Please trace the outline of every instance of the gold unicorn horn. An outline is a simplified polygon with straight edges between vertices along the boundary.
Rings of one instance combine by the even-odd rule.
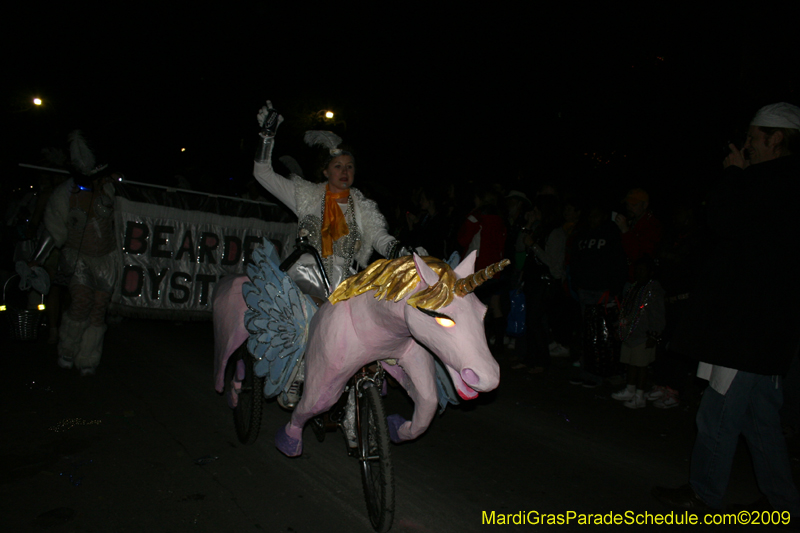
[[[504,259],[501,261],[491,265],[480,271],[475,273],[470,277],[458,279],[455,284],[455,292],[460,298],[472,292],[480,285],[491,278],[504,268],[510,264],[510,260]]]

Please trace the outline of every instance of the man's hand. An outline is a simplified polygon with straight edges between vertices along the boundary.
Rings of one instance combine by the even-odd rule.
[[[283,122],[283,118],[273,107],[271,101],[267,100],[266,105],[259,110],[257,117],[258,123],[261,128],[260,134],[265,137],[274,137],[274,136],[279,125]]]
[[[744,156],[743,151],[740,151],[735,144],[731,143],[729,146],[731,153],[724,159],[723,164],[723,168],[727,168],[730,166],[736,166],[743,169],[749,167],[749,162]]]
[[[614,219],[614,221],[619,228],[622,233],[626,233],[630,230],[628,220],[626,216],[620,213],[618,213]]]

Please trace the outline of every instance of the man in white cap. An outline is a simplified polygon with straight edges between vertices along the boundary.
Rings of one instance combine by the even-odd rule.
[[[689,484],[677,489],[653,488],[653,495],[663,503],[678,508],[709,512],[722,508],[739,435],[744,435],[750,449],[758,485],[764,497],[746,509],[790,511],[793,527],[800,518],[800,496],[794,482],[779,415],[783,397],[782,380],[800,346],[800,280],[797,276],[795,258],[800,256],[800,230],[795,213],[800,191],[800,156],[795,155],[800,148],[800,108],[785,102],[761,107],[751,122],[743,150],[731,144],[731,152],[723,162],[724,174],[708,201],[709,224],[717,239],[705,263],[683,319],[671,340],[670,349],[699,359],[698,377],[709,380],[697,414],[698,435],[692,453]]]
[[[800,148],[800,107],[782,102],[775,104],[767,105],[759,110],[751,122],[744,147],[741,152],[734,144],[730,144],[731,152],[722,165],[727,168],[732,165],[743,169],[753,165],[792,155]]]

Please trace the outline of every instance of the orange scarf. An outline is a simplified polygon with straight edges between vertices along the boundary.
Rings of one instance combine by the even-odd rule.
[[[348,198],[350,191],[348,190],[338,193],[331,193],[326,184],[325,207],[321,229],[322,258],[328,257],[333,254],[333,243],[342,237],[349,234],[349,230],[345,216],[338,204],[338,200]]]

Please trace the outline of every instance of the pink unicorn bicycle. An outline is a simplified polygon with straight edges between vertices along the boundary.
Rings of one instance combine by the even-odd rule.
[[[391,458],[389,429],[381,395],[386,377],[383,368],[379,363],[361,367],[348,381],[344,391],[334,406],[325,414],[313,417],[308,423],[318,441],[323,443],[327,433],[340,429],[345,437],[348,456],[358,459],[366,504],[371,524],[376,531],[385,532],[391,528],[394,511],[394,478]],[[243,444],[253,444],[259,435],[265,398],[263,392],[267,378],[259,376],[256,370],[256,359],[250,355],[246,341],[235,352],[226,366],[226,384],[232,388],[237,381],[242,385],[236,389],[238,400],[233,410],[234,423],[238,440]],[[303,355],[292,373],[288,385],[278,397],[278,404],[292,411],[302,393],[304,365]],[[315,257],[327,289],[329,283],[317,251],[305,242],[300,242],[294,253],[280,265],[280,270],[286,272],[302,253],[310,253]]]
[[[375,531],[386,531],[391,527],[394,510],[394,484],[389,443],[414,440],[425,432],[437,412],[443,412],[447,404],[476,398],[480,392],[491,391],[499,385],[499,366],[488,349],[483,324],[486,308],[472,292],[509,263],[507,259],[475,272],[475,252],[459,262],[456,257],[447,262],[431,257],[410,256],[375,261],[361,272],[343,281],[319,307],[285,272],[289,263],[302,253],[310,253],[320,261],[314,249],[301,242],[297,250],[282,266],[272,245],[266,240],[253,253],[254,263],[247,266],[247,276],[228,276],[218,282],[213,297],[215,348],[215,389],[226,396],[233,411],[238,438],[245,444],[254,442],[259,433],[264,397],[275,397],[280,405],[293,411],[289,422],[277,430],[275,446],[290,458],[303,454],[303,429],[309,424],[320,441],[328,429],[343,429],[349,455],[358,459],[370,520]],[[414,402],[414,414],[410,421],[397,414],[385,415],[381,397],[388,374],[392,376]]]

